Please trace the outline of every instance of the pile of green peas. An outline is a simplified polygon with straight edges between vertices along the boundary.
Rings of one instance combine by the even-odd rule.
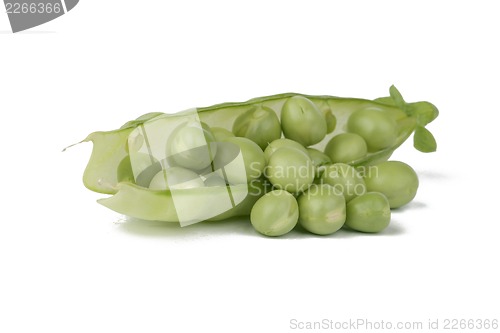
[[[314,234],[321,235],[332,234],[343,228],[374,234],[383,230],[390,224],[391,209],[400,207],[408,203],[415,197],[418,187],[417,173],[407,164],[397,161],[385,161],[369,166],[355,168],[352,164],[370,154],[393,146],[397,139],[397,126],[395,120],[381,111],[372,109],[360,109],[351,114],[346,125],[347,132],[333,136],[323,151],[310,147],[320,142],[335,129],[335,119],[330,112],[319,109],[317,105],[304,96],[295,96],[286,100],[281,111],[281,119],[271,110],[257,108],[240,116],[234,123],[233,134],[253,140],[264,152],[265,166],[261,173],[273,188],[258,200],[251,210],[250,219],[254,229],[265,236],[281,236],[293,230],[297,225]]]
[[[251,209],[250,220],[256,231],[267,236],[283,236],[298,226],[314,234],[321,235],[332,234],[343,228],[369,233],[375,233],[384,230],[390,223],[392,209],[400,207],[408,203],[415,197],[419,184],[417,175],[411,167],[400,161],[383,161],[370,166],[354,167],[356,161],[361,160],[371,153],[392,147],[397,141],[397,126],[395,120],[380,110],[362,108],[352,113],[345,124],[346,132],[333,136],[326,145],[323,151],[313,147],[335,130],[336,120],[330,110],[323,110],[306,97],[297,95],[289,98],[283,104],[280,115],[265,106],[255,106],[240,115],[232,124],[232,131],[219,127],[210,127],[203,123],[188,123],[178,127],[169,138],[167,149],[172,158],[173,167],[160,170],[143,184],[154,190],[244,184],[256,180],[262,180],[269,184],[269,191],[258,199]],[[229,165],[213,173],[205,172],[212,164],[222,163],[230,153],[223,148],[225,143],[237,146],[243,158],[243,165]],[[184,149],[187,147],[202,147],[199,149]]]

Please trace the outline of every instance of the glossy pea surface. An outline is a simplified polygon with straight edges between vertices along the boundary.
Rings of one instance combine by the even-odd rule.
[[[356,111],[349,117],[347,125],[348,131],[360,135],[366,142],[368,150],[371,152],[377,151],[386,148],[391,147],[397,141],[397,126],[395,120],[388,115],[381,111],[372,109],[361,109]]]
[[[366,156],[368,150],[367,145],[365,141],[360,135],[353,133],[343,133],[335,136],[330,140],[325,148],[325,154],[330,158],[333,163],[349,163],[360,159]]]
[[[276,188],[285,190],[294,193],[300,192],[306,190],[309,185],[313,182],[315,175],[315,169],[311,160],[308,154],[293,148],[284,147],[279,149],[271,155],[269,162],[265,170],[265,175]]]
[[[269,143],[281,137],[281,126],[278,118],[275,112],[270,108],[262,106],[257,106],[240,115],[235,121],[233,125],[232,132],[239,137],[245,137],[253,141],[263,150],[266,148]]]
[[[308,231],[320,235],[326,235],[331,234],[339,230],[344,224],[346,217],[346,203],[343,195],[339,193],[332,187],[326,184],[320,185],[313,185],[298,198],[299,210],[299,221],[302,227]]]
[[[374,167],[371,167],[364,177],[366,185],[368,191],[379,192],[386,196],[390,204],[390,208],[397,208],[407,204],[415,198],[418,189],[419,181],[416,173],[408,164],[398,161],[387,161],[375,165]]]
[[[270,158],[273,153],[279,149],[284,147],[293,148],[301,151],[307,154],[307,149],[299,143],[295,141],[285,138],[281,138],[271,142],[266,148],[264,151],[266,161],[269,161]]]
[[[281,124],[285,137],[298,142],[306,147],[320,142],[325,136],[327,132],[327,123],[323,114],[314,103],[305,97],[301,96],[295,96],[286,100],[283,106],[281,116]]]
[[[383,194],[376,192],[368,192],[351,200],[347,205],[347,215],[345,225],[354,230],[370,233],[380,232],[386,228],[390,223],[391,213],[389,202]]]
[[[252,208],[250,215],[250,221],[255,230],[264,235],[269,236],[281,236],[291,231],[297,223],[299,215],[299,211],[297,201],[293,195],[286,191],[282,190],[274,190],[267,193],[263,196],[259,198]]]

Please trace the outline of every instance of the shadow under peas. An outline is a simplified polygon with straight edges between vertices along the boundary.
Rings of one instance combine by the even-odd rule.
[[[187,226],[182,227],[177,223],[173,222],[153,221],[143,220],[127,217],[125,219],[117,222],[121,231],[128,233],[141,236],[152,237],[190,238],[208,237],[214,235],[255,235],[256,233],[251,225],[249,220],[245,218],[233,218],[222,221],[210,221],[202,222]]]
[[[449,176],[443,173],[431,170],[424,170],[422,171],[418,171],[417,173],[419,177],[419,178],[423,179],[436,180],[441,179],[445,179],[449,178]]]
[[[182,227],[177,223],[158,221],[149,221],[126,217],[125,219],[116,222],[122,232],[138,236],[168,238],[181,238],[185,239],[200,238],[215,236],[244,236],[257,237],[262,239],[277,240],[289,240],[309,238],[324,239],[342,239],[360,237],[374,237],[399,235],[404,233],[404,228],[393,219],[388,227],[380,233],[366,233],[360,232],[344,227],[332,234],[328,235],[316,235],[306,230],[299,224],[290,232],[285,235],[277,237],[269,237],[261,234],[254,230],[248,218],[243,217],[237,218],[233,218],[222,221],[202,222],[184,227]]]
[[[339,238],[345,238],[368,237],[376,237],[395,236],[400,235],[404,233],[404,228],[399,224],[398,224],[396,220],[392,218],[390,223],[388,227],[381,232],[373,233],[368,233],[357,231],[347,227],[343,227],[342,229],[335,233],[329,236]]]
[[[423,209],[428,207],[428,205],[426,203],[418,201],[411,201],[411,202],[401,207],[392,209],[391,211],[394,213],[400,213],[417,209]]]

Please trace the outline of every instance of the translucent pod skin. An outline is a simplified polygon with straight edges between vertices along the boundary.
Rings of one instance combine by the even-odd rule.
[[[299,211],[297,202],[294,196],[288,192],[283,190],[274,190],[264,195],[256,202],[251,211],[250,218],[251,223],[255,230],[264,235],[269,236],[281,236],[291,231],[297,223],[299,215]]]
[[[324,115],[327,126],[327,134],[328,134],[332,133],[335,129],[337,124],[337,120],[335,116],[332,111],[332,110],[327,101],[323,100],[319,100],[314,102],[323,114]]]
[[[330,158],[333,163],[351,163],[361,159],[365,157],[368,151],[366,142],[360,135],[353,133],[341,133],[331,139],[328,143],[325,149],[325,154]]]
[[[336,163],[326,167],[321,178],[322,183],[328,184],[332,186],[337,190],[344,195],[346,202],[348,202],[356,197],[365,193],[366,189],[365,183],[363,178],[354,167],[343,163]]]
[[[224,128],[218,127],[212,127],[210,128],[215,140],[216,141],[220,142],[229,137],[235,137],[235,135],[230,131]]]
[[[369,151],[372,152],[384,149],[390,147],[395,144],[398,135],[397,132],[397,125],[395,120],[391,116],[381,111],[367,108],[359,110],[353,113],[349,118],[347,126],[349,132],[355,133],[361,136],[366,142]]]
[[[299,211],[299,223],[308,231],[320,235],[329,235],[339,230],[344,225],[346,217],[346,203],[343,195],[338,192],[332,187],[326,184],[314,185],[298,197]]]
[[[418,177],[415,171],[407,164],[399,161],[387,161],[376,164],[374,167],[371,167],[364,177],[365,183],[368,191],[379,192],[386,196],[390,204],[390,208],[398,208],[407,204],[413,200],[416,195],[418,189],[419,183]]]
[[[266,161],[268,162],[272,154],[277,150],[284,147],[294,148],[299,150],[307,154],[307,149],[299,143],[295,141],[285,138],[281,138],[276,140],[275,140],[270,143],[269,144],[264,151]]]
[[[282,127],[285,137],[296,141],[306,147],[313,145],[323,140],[327,132],[327,124],[324,116],[314,103],[305,97],[301,96],[295,96],[288,99],[284,104],[282,109],[281,118]]]
[[[253,141],[263,150],[266,148],[269,143],[281,137],[281,126],[278,118],[275,112],[270,108],[261,106],[257,106],[239,116],[235,121],[233,125],[233,133],[239,137],[245,137]]]
[[[296,149],[287,147],[284,147],[279,149],[271,155],[269,162],[265,170],[265,175],[276,188],[285,190],[294,193],[298,193],[307,189],[313,182],[315,174],[315,169],[308,154]]]
[[[345,224],[348,227],[354,230],[369,233],[374,233],[382,231],[389,225],[391,217],[391,212],[389,202],[385,196],[378,192],[368,192],[351,200],[347,205],[347,216]]]

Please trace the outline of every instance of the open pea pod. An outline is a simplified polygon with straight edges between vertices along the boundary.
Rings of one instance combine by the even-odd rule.
[[[351,163],[356,166],[365,165],[385,160],[414,132],[414,145],[419,151],[427,152],[436,151],[436,142],[425,126],[438,116],[437,108],[429,102],[406,103],[393,85],[390,90],[390,97],[385,97],[374,100],[328,96],[314,96],[290,93],[255,98],[245,102],[219,104],[174,114],[150,113],[128,122],[119,129],[112,131],[91,133],[84,141],[91,141],[94,145],[90,160],[85,170],[83,180],[86,187],[93,191],[113,195],[97,201],[103,205],[122,214],[142,219],[176,222],[186,225],[205,220],[216,220],[243,215],[248,215],[255,201],[266,192],[266,181],[260,178],[246,184],[180,189],[155,190],[147,188],[147,181],[143,184],[141,179],[158,172],[167,167],[169,156],[165,152],[165,142],[178,125],[188,118],[206,126],[224,128],[231,131],[236,119],[242,115],[258,108],[273,111],[280,119],[283,106],[288,99],[295,96],[302,96],[313,102],[323,113],[327,122],[328,132],[324,139],[312,147],[322,150],[333,136],[347,131],[347,123],[351,115],[358,110],[374,110],[384,113],[395,121],[397,128],[397,137],[393,145],[384,149],[369,153],[364,157]],[[236,153],[224,163],[237,163],[242,157]],[[209,169],[201,172],[215,173],[224,166],[214,166],[213,161]],[[216,145],[208,152],[215,154]]]

